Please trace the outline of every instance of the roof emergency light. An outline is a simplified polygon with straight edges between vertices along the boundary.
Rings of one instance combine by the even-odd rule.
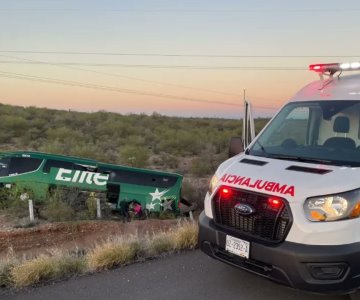
[[[319,73],[324,73],[328,72],[331,74],[333,74],[339,71],[358,70],[360,70],[360,62],[354,62],[350,63],[337,63],[317,64],[313,64],[309,65],[309,70],[312,71]]]

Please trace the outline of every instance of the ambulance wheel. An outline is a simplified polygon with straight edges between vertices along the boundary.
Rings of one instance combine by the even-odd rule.
[[[349,295],[351,300],[360,300],[360,290],[359,290],[357,291],[356,291],[353,293]]]

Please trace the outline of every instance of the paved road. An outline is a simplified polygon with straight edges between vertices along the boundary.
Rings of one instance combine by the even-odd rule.
[[[89,276],[85,276],[36,288],[25,290],[11,294],[0,295],[0,300],[17,300],[21,299],[32,300],[45,300],[74,299],[78,300],[105,299],[137,300],[142,299],[153,300],[168,299],[194,299],[199,300],[204,299],[208,300],[251,299],[293,299],[310,300],[322,299],[326,300],[339,299],[350,299],[346,296],[322,296],[310,294],[284,287],[259,277],[223,264],[207,257],[199,251],[194,251],[173,256],[137,264]]]

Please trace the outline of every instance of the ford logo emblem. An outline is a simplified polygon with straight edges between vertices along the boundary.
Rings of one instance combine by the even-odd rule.
[[[254,213],[255,213],[255,209],[251,206],[247,204],[246,204],[239,203],[235,205],[234,208],[236,212],[242,215],[250,215]]]

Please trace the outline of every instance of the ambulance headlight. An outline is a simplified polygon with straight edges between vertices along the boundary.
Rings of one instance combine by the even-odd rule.
[[[329,195],[309,198],[305,201],[304,205],[304,209],[306,216],[308,220],[316,222],[323,221],[333,221],[345,219],[356,218],[360,216],[360,189],[352,191],[334,195]]]
[[[211,178],[209,186],[209,194],[212,194],[216,187],[219,181],[218,177],[215,175]]]

